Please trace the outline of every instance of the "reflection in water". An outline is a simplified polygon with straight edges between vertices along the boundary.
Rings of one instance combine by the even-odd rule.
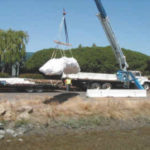
[[[142,150],[149,150],[150,148],[150,127],[148,128],[143,128],[131,130],[113,131],[94,131],[72,132],[68,132],[64,134],[55,134],[50,132],[47,134],[36,134],[28,136],[20,137],[24,140],[22,141],[18,141],[19,138],[16,138],[10,141],[11,140],[6,139],[0,142],[0,150],[102,150],[129,150],[133,149]]]

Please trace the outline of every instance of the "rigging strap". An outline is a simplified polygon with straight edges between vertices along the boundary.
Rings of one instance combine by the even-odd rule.
[[[66,13],[64,8],[63,11],[63,15],[62,20],[60,24],[59,31],[58,40],[54,40],[55,44],[56,42],[56,48],[58,49],[53,51],[52,58],[55,58],[57,54],[57,50],[61,50],[60,51],[61,55],[64,56],[65,56],[65,51],[60,49],[59,47],[60,45],[63,46],[68,47],[72,46],[69,42],[68,30],[65,15],[66,17]],[[63,28],[64,25],[65,38],[65,42],[61,42],[61,35]],[[71,55],[72,58],[73,56],[73,55],[71,50],[69,47],[69,51]]]

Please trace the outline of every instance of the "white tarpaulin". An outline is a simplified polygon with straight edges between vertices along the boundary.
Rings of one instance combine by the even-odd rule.
[[[77,60],[72,57],[73,58],[63,57],[61,58],[55,58],[51,59],[45,63],[42,67],[40,67],[39,71],[45,74],[46,75],[60,75],[64,73],[67,74],[75,74],[79,72],[80,72],[80,67],[77,61]]]
[[[0,82],[6,82],[6,84],[14,85],[17,84],[34,84],[36,83],[26,80],[28,79],[20,78],[0,78]]]

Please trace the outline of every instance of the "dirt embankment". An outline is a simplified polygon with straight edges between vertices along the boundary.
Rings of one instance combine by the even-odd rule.
[[[35,124],[49,125],[56,124],[74,127],[87,126],[99,126],[103,124],[109,124],[109,120],[110,121],[118,120],[122,122],[127,121],[131,121],[141,122],[141,123],[145,122],[150,123],[150,101],[146,98],[99,98],[95,99],[87,98],[81,94],[77,93],[59,93],[59,92],[52,96],[51,95],[41,96],[36,95],[24,96],[21,94],[16,96],[12,101],[9,99],[5,99],[0,101],[0,122],[7,123],[13,122],[13,125],[30,123]]]

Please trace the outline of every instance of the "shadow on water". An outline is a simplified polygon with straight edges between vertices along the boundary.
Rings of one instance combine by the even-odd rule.
[[[70,99],[71,98],[72,98],[80,94],[78,93],[73,93],[67,92],[69,93],[65,93],[59,94],[49,99],[47,99],[42,103],[47,104],[54,103],[54,102],[58,103],[62,103]]]

